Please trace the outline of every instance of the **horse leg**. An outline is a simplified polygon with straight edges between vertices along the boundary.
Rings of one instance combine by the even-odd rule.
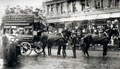
[[[50,46],[48,44],[48,54],[50,57]]]
[[[61,50],[61,45],[58,45],[58,49],[57,56],[62,54],[60,54]]]
[[[66,56],[66,45],[63,45],[63,51],[62,51],[64,59]]]
[[[107,45],[103,45],[103,56],[104,58],[107,54]]]
[[[50,48],[50,56],[51,54],[51,46]]]
[[[50,57],[51,53],[51,47],[48,47],[48,54]]]
[[[73,50],[73,58],[76,58],[76,47],[74,43]]]
[[[86,44],[85,51],[85,52],[89,58],[88,48],[89,49],[90,44]]]
[[[45,50],[46,44],[43,44],[42,49],[43,47],[42,53],[43,51],[44,56],[46,56]]]
[[[82,46],[81,47],[82,51],[84,54],[85,56],[85,50],[86,44],[84,43],[80,45]]]

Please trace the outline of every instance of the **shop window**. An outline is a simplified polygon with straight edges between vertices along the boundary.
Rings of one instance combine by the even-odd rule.
[[[95,0],[95,8],[98,9],[103,8],[103,0]]]
[[[119,5],[119,0],[108,0],[108,7],[118,7]]]

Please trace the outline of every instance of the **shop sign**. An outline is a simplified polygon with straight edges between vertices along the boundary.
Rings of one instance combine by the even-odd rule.
[[[14,15],[10,14],[12,15],[5,15],[2,20],[3,23],[9,23],[22,22],[30,22],[30,23],[34,21],[34,16],[32,15],[16,15],[18,14]]]
[[[10,28],[10,26],[4,26],[4,28]]]

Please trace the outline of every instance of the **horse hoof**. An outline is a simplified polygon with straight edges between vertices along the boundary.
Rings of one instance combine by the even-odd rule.
[[[63,58],[66,58],[66,56],[63,56]]]
[[[56,56],[60,56],[62,55],[58,55]]]
[[[103,59],[107,58],[107,55],[105,55],[104,57],[103,55]]]
[[[76,58],[74,55],[72,58]]]
[[[90,58],[90,56],[87,56],[87,58]]]
[[[44,55],[45,58],[47,55]]]

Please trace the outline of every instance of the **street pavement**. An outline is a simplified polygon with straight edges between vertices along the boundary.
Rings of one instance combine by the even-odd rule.
[[[107,56],[104,60],[102,57],[102,51],[89,51],[90,57],[88,58],[84,56],[81,50],[77,50],[77,58],[72,58],[73,52],[72,54],[72,50],[67,50],[67,52],[66,50],[67,54],[66,58],[64,58],[61,56],[56,56],[57,52],[57,49],[52,49],[52,54],[51,56],[47,56],[45,57],[41,54],[38,55],[33,51],[30,56],[20,56],[19,59],[19,64],[15,65],[17,66],[9,67],[4,65],[0,67],[2,69],[120,69],[120,55],[119,51],[108,51],[108,55]],[[46,52],[47,54],[47,50],[46,48]]]

